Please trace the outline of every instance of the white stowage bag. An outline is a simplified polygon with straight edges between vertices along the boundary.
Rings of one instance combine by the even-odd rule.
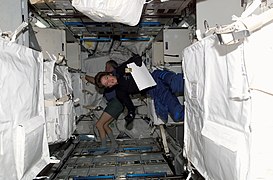
[[[183,54],[184,55],[183,68],[185,83],[185,131],[184,138],[186,155],[189,160],[205,179],[212,180],[240,180],[244,180],[249,179],[249,164],[250,166],[249,145],[251,140],[249,128],[251,117],[251,100],[247,96],[248,82],[243,67],[243,44],[225,46],[221,46],[216,36],[212,35],[199,41],[184,49]]]
[[[47,3],[50,3],[54,1],[52,0],[31,0],[29,2],[32,4]]]
[[[49,144],[52,144],[66,141],[73,136],[72,135],[76,128],[75,111],[73,101],[71,98],[73,90],[72,87],[72,82],[70,74],[67,66],[62,66],[56,65],[54,60],[44,62],[44,81],[45,101],[47,102],[45,108],[45,112],[47,139]]]
[[[248,180],[261,179],[266,180],[273,179],[273,143],[270,139],[273,135],[273,113],[272,109],[273,103],[273,85],[272,81],[273,71],[272,72],[273,63],[272,59],[273,55],[273,25],[272,21],[261,28],[254,32],[241,43],[230,45],[220,45],[218,38],[214,35],[208,36],[184,49],[183,54],[183,69],[185,80],[185,133],[184,137],[185,145],[185,153],[188,159],[201,174],[208,180]]]
[[[33,179],[50,161],[49,156],[48,143],[46,137],[44,111],[43,78],[43,60],[42,53],[33,50],[29,48],[0,38],[0,121],[0,161],[2,164],[0,170],[0,179],[18,180],[19,179]]]
[[[79,11],[93,20],[99,22],[117,22],[132,26],[133,26],[137,25],[140,19],[143,7],[145,0],[72,0],[72,5]]]

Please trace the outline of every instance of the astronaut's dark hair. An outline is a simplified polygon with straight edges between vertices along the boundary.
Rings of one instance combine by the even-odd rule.
[[[110,60],[105,63],[110,64],[115,70],[118,66],[118,63],[117,62],[113,60]]]

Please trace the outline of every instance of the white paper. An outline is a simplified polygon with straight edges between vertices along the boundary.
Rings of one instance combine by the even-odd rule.
[[[140,67],[135,64],[135,63],[131,63],[127,65],[127,67],[132,69],[132,71],[131,73],[140,91],[149,87],[155,86],[156,84],[156,83],[148,70],[144,64],[142,62],[142,66]]]

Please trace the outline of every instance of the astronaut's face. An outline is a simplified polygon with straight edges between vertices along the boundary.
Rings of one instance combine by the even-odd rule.
[[[111,74],[107,75],[105,75],[101,77],[101,84],[105,87],[110,88],[117,84],[117,80],[116,76],[114,76]]]

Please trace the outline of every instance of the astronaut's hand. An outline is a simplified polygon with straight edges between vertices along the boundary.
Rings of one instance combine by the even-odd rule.
[[[81,75],[80,78],[81,80],[86,81],[85,76],[86,75]]]
[[[140,67],[142,66],[142,60],[141,56],[137,55],[133,58],[135,58],[134,61],[137,66]]]

